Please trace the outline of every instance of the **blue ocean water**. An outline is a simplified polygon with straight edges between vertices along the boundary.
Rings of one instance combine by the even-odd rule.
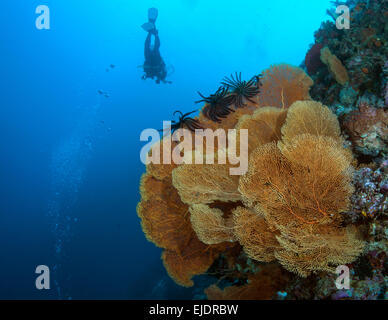
[[[1,59],[0,88],[0,299],[18,298],[47,299],[118,299],[193,298],[196,290],[180,288],[167,276],[160,259],[160,250],[145,239],[136,214],[136,205],[139,199],[139,179],[145,168],[139,157],[143,143],[139,139],[141,131],[147,128],[161,129],[163,120],[169,120],[174,110],[191,111],[196,109],[197,89],[206,95],[216,90],[221,79],[235,71],[241,71],[244,78],[250,78],[272,64],[284,62],[300,66],[321,22],[329,19],[325,10],[331,5],[329,0],[267,1],[171,0],[159,1],[97,0],[3,0],[0,12],[0,55]],[[140,27],[147,19],[147,10],[156,6],[159,10],[157,26],[161,40],[161,53],[164,60],[176,70],[170,75],[171,85],[141,80],[145,33]],[[35,286],[35,267],[46,264],[51,270],[51,290],[37,290]],[[37,5],[47,5],[50,10],[50,30],[38,30],[35,25]]]

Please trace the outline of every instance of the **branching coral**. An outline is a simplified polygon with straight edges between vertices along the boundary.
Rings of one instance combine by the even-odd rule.
[[[258,96],[258,102],[260,106],[269,106],[281,108],[289,108],[295,101],[304,100],[310,100],[309,90],[313,83],[312,79],[300,68],[285,64],[271,66],[271,67],[263,72],[262,84],[260,93]]]

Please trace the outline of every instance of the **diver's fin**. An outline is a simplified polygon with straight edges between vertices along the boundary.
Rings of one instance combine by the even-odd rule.
[[[150,8],[148,11],[148,16],[149,22],[155,23],[157,19],[158,15],[158,10],[155,8]]]
[[[149,32],[155,29],[155,24],[150,22],[146,22],[148,23],[144,23],[141,27],[147,32]]]

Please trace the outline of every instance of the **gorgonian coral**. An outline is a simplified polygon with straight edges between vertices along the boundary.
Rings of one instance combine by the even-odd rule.
[[[295,102],[301,100],[310,100],[309,90],[313,83],[312,79],[300,68],[285,64],[273,65],[268,69],[263,71],[262,75],[263,75],[260,93],[258,96],[258,104],[261,106],[267,106],[283,108],[288,108]]]
[[[338,123],[327,107],[313,101],[295,102],[289,109],[285,121],[272,121],[272,131],[282,132],[269,137],[265,130],[255,132],[255,123],[260,124],[263,112],[260,108],[252,115],[242,117],[241,121],[260,138],[253,140],[257,148],[249,154],[249,168],[246,174],[238,178],[228,175],[229,165],[205,165],[197,167],[189,165],[183,165],[173,171],[173,183],[185,203],[191,207],[201,204],[210,204],[215,201],[242,201],[243,205],[235,209],[233,215],[233,234],[231,234],[230,222],[223,221],[221,213],[217,212],[209,224],[209,213],[196,216],[196,225],[201,227],[199,234],[206,234],[206,243],[214,243],[234,236],[243,247],[249,257],[258,261],[268,261],[277,260],[286,268],[304,277],[315,271],[334,271],[333,266],[352,261],[361,253],[363,246],[354,229],[341,227],[341,213],[347,209],[352,191],[352,157],[350,151],[343,148]],[[267,108],[265,112],[273,112],[272,118],[276,120],[280,113],[278,108]],[[202,224],[198,221],[202,216],[204,220]],[[277,122],[281,127],[276,127]],[[215,237],[211,238],[213,232]]]
[[[230,247],[229,243],[211,246],[205,244],[199,240],[193,229],[190,221],[189,206],[182,202],[180,197],[172,184],[171,176],[172,172],[176,165],[172,164],[151,164],[147,165],[147,171],[142,177],[140,186],[141,200],[137,207],[138,216],[140,217],[142,228],[148,240],[164,250],[162,254],[162,259],[165,267],[171,277],[179,284],[183,286],[192,286],[193,283],[191,279],[194,275],[203,273],[208,269],[221,252]],[[161,155],[163,149],[160,143]]]
[[[232,247],[234,252],[242,249],[246,256],[258,262],[278,262],[286,269],[303,277],[318,271],[334,272],[336,265],[352,262],[363,251],[363,243],[354,227],[342,225],[341,212],[347,210],[352,192],[352,153],[344,148],[337,119],[326,106],[314,101],[299,101],[309,99],[308,89],[312,81],[302,70],[283,64],[264,73],[263,92],[253,98],[264,101],[273,102],[273,106],[250,108],[240,108],[217,124],[200,115],[201,124],[205,128],[248,129],[249,143],[248,157],[249,163],[248,171],[241,176],[230,175],[230,169],[235,165],[229,162],[212,164],[147,165],[147,172],[142,181],[142,199],[137,209],[147,238],[164,249],[163,260],[167,270],[177,283],[187,286],[192,285],[191,277],[205,272],[218,257],[225,257]],[[216,147],[213,156],[217,159],[218,151],[227,152]],[[217,288],[213,287],[214,294],[223,296]]]
[[[331,53],[330,48],[326,47],[321,50],[321,61],[326,65],[327,65],[331,73],[335,79],[339,84],[344,85],[349,81],[349,77],[348,73],[346,69],[342,63],[338,58],[338,57]]]

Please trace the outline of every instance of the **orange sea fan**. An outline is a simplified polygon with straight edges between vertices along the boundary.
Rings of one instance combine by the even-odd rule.
[[[203,243],[193,234],[190,240],[182,251],[178,252],[174,251],[166,250],[162,253],[162,258],[164,266],[172,279],[177,283],[183,286],[188,287],[193,286],[194,282],[191,280],[193,276],[205,273],[213,263],[220,253],[228,248],[229,244],[222,244],[210,246]]]
[[[299,101],[309,99],[308,91],[312,81],[301,69],[282,64],[266,71],[264,77],[268,84],[262,95],[269,103],[256,110],[254,106],[237,109],[218,124],[203,118],[203,128],[248,129],[249,139],[249,171],[241,177],[230,175],[231,164],[218,164],[218,151],[228,151],[217,146],[214,154],[205,154],[204,158],[214,155],[216,164],[185,164],[179,165],[149,164],[140,186],[141,200],[137,207],[143,230],[148,240],[165,249],[162,255],[163,262],[170,276],[179,284],[185,286],[193,285],[192,276],[204,273],[225,250],[236,248],[233,256],[244,260],[247,256],[257,261],[267,262],[277,260],[287,269],[304,277],[315,271],[332,271],[335,265],[352,262],[362,251],[363,245],[354,228],[344,228],[340,223],[340,212],[347,209],[352,191],[351,178],[351,152],[343,148],[338,122],[327,107],[313,101]],[[250,283],[246,286],[223,290],[213,287],[215,295],[249,298],[259,293]],[[198,155],[196,150],[188,155]],[[261,283],[252,278],[251,283]],[[239,255],[241,248],[246,254]]]
[[[152,154],[152,149],[157,150],[160,154],[155,157],[159,159],[158,163],[151,163],[147,164],[146,169],[148,173],[157,179],[162,180],[167,178],[171,178],[171,173],[173,169],[178,166],[173,162],[171,160],[169,165],[164,160],[164,150],[168,150],[168,158],[171,159],[173,147],[177,146],[175,142],[171,142],[171,148],[166,147],[166,149],[163,144],[169,137],[167,136],[162,139],[154,145],[152,147],[149,153],[150,157]]]
[[[354,227],[340,228],[330,225],[315,225],[308,228],[290,228],[277,237],[278,241],[282,245],[283,249],[275,251],[275,255],[277,259],[286,269],[299,275],[305,277],[316,271],[324,271],[334,273],[337,266],[347,264],[352,262],[363,252],[364,246],[364,242],[360,240],[360,236]]]
[[[273,107],[264,107],[258,109],[251,115],[246,115],[242,116],[236,126],[237,134],[237,142],[241,141],[240,140],[239,135],[241,129],[248,129],[249,153],[250,153],[258,147],[267,143],[281,140],[281,129],[286,119],[287,114],[287,110]]]
[[[329,70],[335,79],[339,84],[344,85],[349,81],[349,77],[348,73],[346,69],[342,63],[338,58],[338,57],[331,53],[330,48],[326,47],[321,50],[321,60],[324,64],[328,66]]]
[[[165,266],[171,277],[179,284],[185,286],[193,286],[191,278],[195,275],[205,273],[218,256],[229,245],[223,244],[209,246],[199,241],[191,225],[188,207],[181,201],[176,189],[171,184],[171,179],[159,180],[156,179],[148,173],[143,175],[141,183],[141,191],[142,199],[137,207],[138,214],[141,220],[142,228],[148,240],[154,243],[165,250],[162,254],[162,258]]]
[[[340,213],[347,210],[349,205],[350,197],[354,191],[352,183],[353,169],[351,165],[351,160],[347,151],[339,145],[337,141],[329,137],[304,134],[295,137],[292,143],[287,144],[279,143],[280,150],[289,163],[292,174],[291,182],[292,188],[290,192],[295,202],[289,206],[296,205],[299,207],[294,211],[298,217],[302,217],[307,221],[320,221],[321,224],[328,219],[332,222],[340,218]]]
[[[235,241],[234,237],[233,232],[232,222],[230,218],[225,218],[223,215],[225,214],[220,209],[214,208],[210,208],[209,206],[202,204],[191,205],[190,212],[190,219],[192,226],[198,237],[203,243],[211,245],[212,244],[217,244],[228,241],[233,242]]]
[[[248,216],[247,209],[241,210],[248,217],[247,222],[238,220],[240,214],[236,214],[234,222],[236,230],[243,230],[235,236],[243,246],[245,252],[252,258],[258,261],[268,261],[267,256],[261,253],[268,247],[269,257],[276,259],[289,270],[304,277],[315,271],[333,271],[333,266],[351,262],[363,251],[363,242],[359,240],[355,230],[341,228],[339,223],[341,219],[339,213],[347,209],[352,192],[350,160],[336,141],[329,137],[304,134],[295,137],[292,144],[288,145],[279,142],[280,150],[274,142],[260,147],[252,153],[248,173],[240,179],[239,191],[243,194],[245,204],[254,208]],[[269,237],[263,238],[266,233]]]
[[[192,230],[189,219],[188,208],[180,199],[178,193],[172,185],[165,181],[160,181],[156,179],[148,174],[142,176],[141,187],[141,192],[142,198],[137,207],[138,216],[140,216],[142,228],[148,240],[153,242],[158,246],[162,248],[180,251],[191,237]]]
[[[237,207],[233,213],[234,233],[236,238],[243,247],[246,254],[251,258],[257,261],[268,262],[275,260],[274,252],[276,248],[281,248],[276,238],[277,230],[270,227],[262,216],[252,210],[242,207]]]
[[[239,176],[231,176],[229,172],[230,165],[226,164],[218,164],[216,160],[214,164],[192,165],[181,165],[173,171],[172,176],[173,185],[178,191],[182,201],[188,204],[211,203],[215,201],[231,202],[241,200],[241,196],[237,190],[238,184]]]
[[[311,100],[309,93],[310,88],[313,84],[313,80],[300,68],[285,64],[280,64],[278,65],[274,65],[263,72],[262,85],[260,89],[260,93],[258,96],[258,102],[261,107],[268,106],[282,108],[289,108],[295,101],[302,100]]]
[[[276,226],[286,228],[291,226],[308,224],[327,223],[338,217],[339,213],[347,209],[349,198],[352,193],[350,162],[346,155],[334,140],[328,137],[308,135],[301,135],[296,137],[291,145],[280,144],[281,150],[273,143],[262,146],[255,150],[251,157],[248,173],[240,179],[239,189],[245,198],[245,202],[254,206],[259,205],[259,211],[263,213],[267,221]]]
[[[318,102],[312,101],[297,101],[291,105],[291,106],[288,110],[286,122],[281,129],[283,136],[283,141],[292,141],[295,136],[302,134],[312,134],[318,136],[327,136],[342,142],[340,135],[341,133],[339,123],[337,117],[331,112],[329,108]]]
[[[259,147],[253,151],[251,155],[250,155],[248,172],[240,178],[238,189],[242,196],[244,204],[248,207],[253,208],[258,204],[266,201],[275,204],[279,202],[279,194],[287,192],[287,188],[284,183],[284,177],[289,176],[291,172],[288,163],[280,151],[275,142],[272,142]],[[270,187],[274,184],[283,188],[285,190],[274,190]]]

